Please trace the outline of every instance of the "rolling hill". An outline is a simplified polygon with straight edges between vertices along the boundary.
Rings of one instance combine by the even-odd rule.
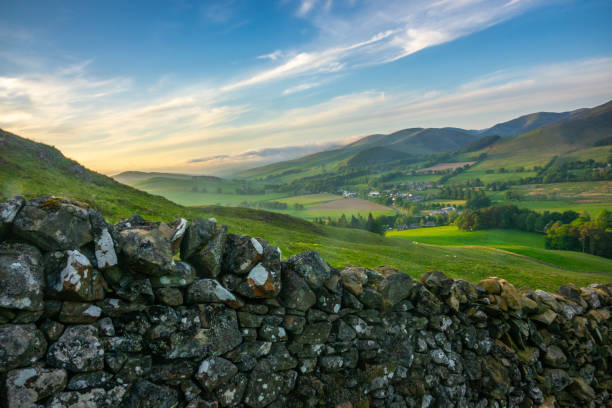
[[[579,109],[574,111],[561,113],[543,112],[529,114],[480,130],[467,130],[453,127],[437,128],[410,128],[387,134],[374,134],[363,137],[354,142],[341,147],[292,160],[272,164],[239,172],[234,176],[247,179],[264,179],[276,182],[290,182],[296,179],[307,177],[331,171],[343,166],[369,165],[400,160],[404,158],[459,151],[471,152],[482,148],[481,142],[486,146],[497,143],[497,138],[511,138],[532,130],[585,114],[590,109]]]
[[[492,275],[502,276],[518,286],[524,285],[553,290],[570,281],[580,285],[612,281],[612,274],[600,272],[581,273],[543,264],[532,258],[499,251],[491,248],[462,248],[418,245],[400,238],[388,238],[364,231],[315,225],[297,218],[265,211],[214,206],[198,207],[183,207],[163,198],[134,189],[105,176],[94,172],[65,157],[55,148],[28,140],[0,130],[0,199],[4,200],[10,196],[19,193],[28,197],[54,195],[86,202],[103,213],[111,223],[138,212],[147,219],[168,221],[181,216],[188,218],[203,217],[216,217],[220,223],[228,225],[231,232],[259,236],[280,247],[285,257],[304,251],[317,250],[334,266],[340,268],[352,264],[373,268],[383,265],[392,265],[416,277],[429,270],[440,270],[452,277],[475,282]]]
[[[522,134],[501,140],[475,153],[476,154],[487,153],[488,158],[472,168],[462,176],[467,177],[472,172],[503,167],[510,167],[544,165],[554,157],[558,157],[561,160],[585,160],[590,157],[596,160],[604,158],[610,150],[610,146],[598,146],[599,142],[609,137],[612,133],[612,101],[590,109],[583,109],[572,112],[568,118],[554,123],[548,124]]]

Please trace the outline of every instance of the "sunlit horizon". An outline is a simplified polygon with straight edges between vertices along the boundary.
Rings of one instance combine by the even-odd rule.
[[[483,129],[525,114],[541,111],[562,112],[606,103],[612,94],[611,6],[605,1],[497,1],[437,2],[301,0],[252,4],[240,1],[199,3],[187,1],[160,4],[112,2],[101,6],[66,1],[59,7],[42,2],[35,4],[3,4],[0,16],[0,128],[56,147],[88,168],[110,175],[129,170],[224,175],[247,168],[319,152],[368,134],[389,132],[412,127],[454,127]]]

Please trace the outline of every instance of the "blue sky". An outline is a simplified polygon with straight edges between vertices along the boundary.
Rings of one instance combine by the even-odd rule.
[[[0,128],[53,145],[88,167],[110,174],[129,169],[218,174],[230,169],[296,157],[360,136],[415,126],[481,128],[533,111],[561,111],[600,104],[612,99],[612,3],[608,1],[481,0],[381,1],[339,0],[215,1],[0,1]]]

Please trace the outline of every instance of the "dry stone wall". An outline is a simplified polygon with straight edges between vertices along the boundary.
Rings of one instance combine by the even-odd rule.
[[[5,407],[390,407],[612,407],[611,330],[612,285],[592,285],[586,288],[563,286],[558,293],[516,289],[503,279],[489,278],[476,285],[460,280],[453,281],[440,272],[427,272],[418,281],[392,268],[369,269],[357,267],[335,270],[316,252],[301,253],[283,261],[279,249],[258,238],[231,234],[213,219],[177,220],[169,224],[147,221],[136,215],[115,225],[108,225],[99,213],[80,203],[49,197],[30,200],[16,197],[0,205],[0,366],[1,404]]]

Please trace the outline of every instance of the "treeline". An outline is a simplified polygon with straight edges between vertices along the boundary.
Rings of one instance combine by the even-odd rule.
[[[585,252],[600,256],[612,258],[612,212],[603,210],[595,220],[591,220],[587,214],[581,215],[574,211],[569,210],[562,213],[545,211],[541,213],[526,209],[520,209],[513,205],[496,206],[475,210],[468,210],[459,215],[455,221],[455,225],[460,229],[470,231],[484,229],[500,228],[505,229],[516,229],[531,232],[546,233],[546,247],[550,249],[559,249]]]
[[[546,212],[540,213],[527,209],[520,209],[514,205],[507,205],[503,206],[495,206],[474,210],[467,210],[458,216],[455,223],[459,229],[471,231],[475,230],[499,228],[506,229],[516,229],[531,232],[545,233],[547,229],[554,223],[558,221],[564,224],[570,223],[579,217],[579,214],[574,211],[566,211],[562,213],[545,211]]]
[[[304,205],[296,203],[291,206],[286,203],[282,202],[274,201],[258,201],[254,202],[244,201],[239,204],[240,208],[241,207],[260,209],[277,210],[286,210],[291,208],[295,210],[304,210]]]
[[[554,223],[547,231],[546,244],[546,248],[551,249],[555,249],[579,251],[609,258],[612,258],[612,212],[603,210],[595,220],[591,220],[587,217],[581,217],[568,224],[564,224],[560,222]]]
[[[342,213],[341,217],[335,220],[330,217],[324,218],[325,217],[316,218],[312,221],[319,224],[345,228],[361,229],[383,235],[387,226],[392,218],[394,222],[394,216],[381,216],[374,218],[370,212],[367,218],[363,217],[360,213],[357,218],[352,214],[349,220],[346,215]]]

